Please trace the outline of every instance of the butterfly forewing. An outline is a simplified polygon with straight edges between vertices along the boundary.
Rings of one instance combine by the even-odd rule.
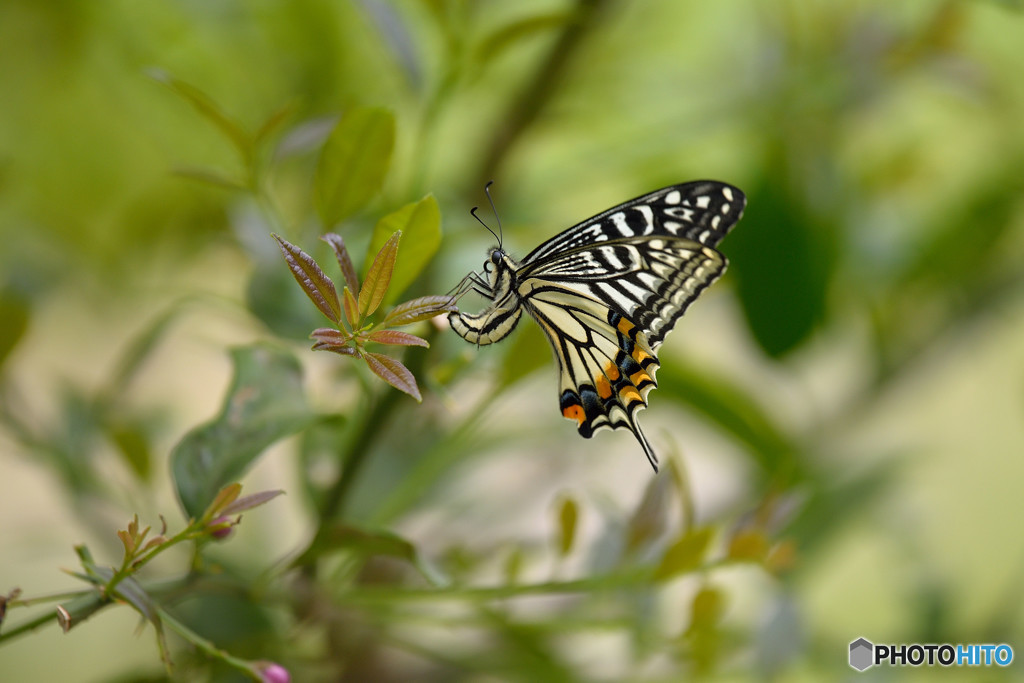
[[[664,188],[616,206],[574,226],[538,246],[521,261],[524,267],[584,246],[615,239],[657,235],[685,238],[714,248],[739,219],[745,206],[745,195],[735,187],[714,181],[697,181]]]
[[[488,343],[499,340],[512,330],[507,324],[511,308],[524,308],[538,321],[550,341],[559,365],[560,379],[559,402],[562,415],[577,422],[579,433],[586,437],[603,428],[626,428],[634,433],[656,471],[658,460],[635,420],[635,413],[646,406],[659,364],[655,352],[691,302],[724,272],[728,261],[714,247],[740,218],[746,201],[741,190],[715,181],[701,181],[668,187],[621,204],[575,226],[543,243],[519,263],[502,254],[492,279],[494,295],[491,306],[478,316],[451,313],[453,329],[469,341]]]

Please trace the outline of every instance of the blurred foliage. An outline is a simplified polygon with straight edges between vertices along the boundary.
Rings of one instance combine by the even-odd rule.
[[[311,530],[301,539],[281,539],[261,567],[198,543],[185,580],[168,585],[142,571],[125,597],[158,631],[165,622],[198,649],[168,638],[179,679],[231,679],[223,653],[280,660],[298,680],[509,680],[676,679],[686,675],[772,678],[799,673],[813,680],[847,672],[831,634],[807,638],[801,582],[857,522],[897,487],[913,444],[862,444],[852,439],[876,408],[894,399],[927,355],[1019,305],[1024,288],[1024,19],[1021,2],[776,0],[723,3],[593,0],[421,0],[47,3],[7,0],[0,7],[0,428],[11,452],[52,473],[81,525],[112,538],[106,509],[133,512],[151,497],[169,463],[185,517],[197,521],[226,484],[244,476],[271,444],[294,433],[298,491]],[[326,314],[338,330],[316,329],[318,348],[348,349],[374,308],[445,291],[483,260],[487,236],[464,212],[494,179],[508,248],[521,254],[562,228],[646,190],[699,177],[725,179],[748,192],[749,210],[721,248],[733,262],[728,276],[697,305],[735,313],[717,365],[673,339],[664,347],[653,405],[706,430],[697,447],[675,430],[661,440],[683,448],[628,510],[580,482],[551,494],[546,484],[573,456],[558,441],[550,351],[528,323],[507,342],[477,354],[404,303],[385,313],[381,325],[409,323],[428,347],[363,365],[331,357],[336,395],[310,395],[301,373],[309,355],[299,345]],[[220,413],[202,426],[173,425],[173,407],[139,400],[132,390],[165,352],[174,329],[203,310],[240,318],[231,386],[196,388],[223,394]],[[938,578],[926,577],[914,594],[914,630],[900,637],[921,642],[1020,639],[1019,617],[1000,604],[968,631],[949,625],[949,596]],[[128,318],[104,343],[120,350],[99,382],[57,375],[39,382],[37,348],[96,366],[76,342],[84,311],[98,328]],[[734,456],[739,484],[723,503],[700,508],[687,470],[691,447]],[[481,486],[478,473],[506,472],[485,484],[497,490],[527,475],[536,494],[510,510]],[[374,379],[400,367],[418,380],[422,405]],[[37,599],[10,595],[0,648],[17,649],[19,609]],[[550,403],[551,426],[516,422],[515,400]],[[502,520],[548,511],[536,534],[506,533]],[[227,307],[196,273],[240,283]],[[815,372],[829,377],[826,400],[792,388]],[[115,572],[79,552],[91,584],[109,585]],[[80,606],[88,615],[114,603],[92,588]],[[510,450],[530,465],[500,469]],[[457,487],[476,487],[469,510]],[[161,451],[170,433],[180,438],[168,456]],[[609,449],[606,433],[585,448]],[[269,234],[281,235],[287,266]],[[365,254],[359,274],[348,254]],[[532,373],[546,382],[538,399]]]

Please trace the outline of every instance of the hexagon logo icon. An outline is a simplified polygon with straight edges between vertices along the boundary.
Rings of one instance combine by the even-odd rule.
[[[873,644],[862,637],[850,643],[849,648],[849,665],[861,673],[873,665]]]

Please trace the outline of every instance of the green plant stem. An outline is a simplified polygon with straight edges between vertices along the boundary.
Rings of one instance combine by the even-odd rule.
[[[372,605],[427,601],[450,600],[488,601],[530,596],[586,593],[635,588],[656,588],[664,586],[684,576],[697,576],[729,567],[744,566],[757,566],[757,561],[725,557],[704,564],[691,570],[663,579],[654,579],[656,568],[649,566],[633,567],[609,574],[564,581],[551,581],[529,584],[478,587],[457,586],[399,589],[393,586],[376,586],[360,585],[357,591],[346,594],[343,599],[346,603],[356,605]]]
[[[0,645],[19,636],[35,630],[41,627],[57,623],[56,613],[48,612],[39,615],[28,621],[13,628],[2,631],[0,631]]]
[[[98,590],[92,589],[83,591],[71,592],[58,595],[49,595],[44,598],[61,603],[60,607],[64,608],[68,619],[67,629],[82,622],[100,610],[112,604],[112,600],[107,597]],[[42,613],[15,628],[0,632],[0,643],[32,631],[40,627],[58,623],[56,610]],[[44,597],[32,599],[32,603],[42,601]],[[26,600],[20,603],[24,605],[31,601]]]
[[[343,509],[356,478],[365,462],[375,438],[381,431],[381,427],[394,408],[401,394],[395,390],[388,388],[381,393],[359,426],[356,434],[352,437],[339,479],[328,492],[321,511],[320,520],[322,529],[324,523],[336,517]]]
[[[143,557],[126,561],[122,566],[111,578],[104,588],[109,594],[113,594],[118,584],[125,578],[135,573],[158,555],[171,547],[184,541],[201,537],[206,534],[201,527],[195,529],[191,524],[181,532],[162,543],[154,547]]]
[[[350,492],[375,439],[385,432],[382,428],[397,405],[402,394],[389,387],[379,394],[370,410],[358,427],[355,435],[351,438],[343,462],[343,469],[337,482],[328,492],[321,511],[319,533],[327,523],[343,512]],[[411,355],[407,366],[414,376],[422,376],[425,367],[427,354],[423,353],[416,353]],[[437,331],[432,328],[424,336],[429,341],[433,341]]]
[[[524,87],[511,109],[496,128],[478,175],[471,181],[476,182],[495,178],[507,153],[521,136],[538,118],[556,93],[571,60],[587,34],[597,23],[609,0],[577,0],[574,10],[574,20],[569,22],[558,38],[544,62],[538,65],[530,82]]]
[[[552,581],[532,584],[478,587],[459,586],[443,588],[397,590],[393,587],[381,588],[360,585],[359,591],[346,596],[345,600],[353,603],[402,602],[448,600],[493,600],[529,596],[577,593],[588,593],[596,591],[657,585],[652,580],[653,570],[650,566],[615,574],[565,581]]]
[[[165,610],[161,608],[157,609],[161,622],[174,631],[180,636],[201,651],[214,658],[220,660],[259,681],[262,677],[256,668],[254,663],[233,656],[219,648],[210,641],[202,637],[174,618]]]

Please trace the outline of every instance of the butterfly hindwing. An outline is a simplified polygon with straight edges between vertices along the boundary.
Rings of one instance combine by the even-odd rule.
[[[600,301],[580,294],[568,288],[547,287],[531,296],[526,307],[541,326],[553,348],[559,367],[559,407],[564,417],[576,421],[579,433],[587,439],[602,428],[627,429],[634,433],[652,464],[657,470],[657,458],[635,420],[636,412],[647,406],[647,395],[656,385],[657,358],[643,332],[629,320]]]

